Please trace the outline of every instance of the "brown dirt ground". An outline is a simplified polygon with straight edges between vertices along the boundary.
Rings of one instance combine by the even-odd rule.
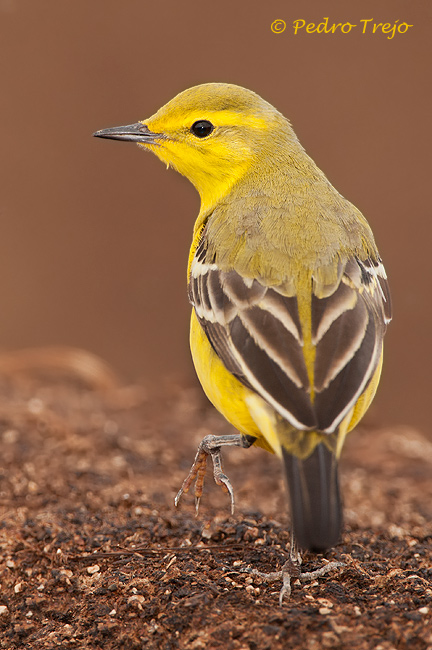
[[[0,419],[1,449],[0,479],[1,535],[0,649],[77,648],[255,650],[294,648],[313,650],[326,648],[431,650],[432,646],[432,522],[432,442],[408,426],[390,429],[361,428],[348,440],[342,464],[342,480],[345,502],[345,531],[341,543],[324,557],[305,553],[302,563],[305,571],[320,567],[325,559],[344,560],[346,567],[309,584],[294,583],[290,601],[278,607],[279,582],[270,584],[241,570],[250,567],[273,572],[286,558],[289,522],[283,481],[277,459],[259,449],[233,449],[224,454],[225,468],[236,490],[237,512],[230,517],[228,497],[214,485],[209,472],[199,518],[194,517],[193,497],[187,494],[177,511],[172,502],[193,458],[197,444],[205,434],[227,432],[227,426],[196,389],[166,384],[163,398],[148,398],[141,387],[120,385],[98,361],[82,353],[80,362],[61,372],[46,369],[29,372],[21,362],[0,365]]]

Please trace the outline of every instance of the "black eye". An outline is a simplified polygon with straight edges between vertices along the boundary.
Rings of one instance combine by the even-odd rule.
[[[191,132],[197,137],[202,138],[206,137],[215,129],[212,123],[206,120],[199,120],[194,123],[191,128]]]

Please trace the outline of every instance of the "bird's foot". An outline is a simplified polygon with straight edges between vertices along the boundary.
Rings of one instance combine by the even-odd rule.
[[[261,572],[256,569],[248,569],[244,570],[251,575],[255,575],[267,582],[273,582],[282,580],[282,587],[279,594],[279,605],[282,606],[284,598],[290,599],[291,593],[291,581],[297,579],[301,582],[310,582],[330,572],[345,566],[343,562],[332,561],[327,563],[316,571],[301,573],[301,558],[298,553],[298,557],[290,557],[285,563],[280,571],[265,573]]]
[[[194,489],[196,509],[196,515],[198,515],[201,496],[202,496],[208,456],[211,457],[213,464],[213,474],[216,484],[222,487],[224,491],[229,493],[231,501],[231,512],[234,513],[234,492],[231,482],[222,469],[221,446],[235,446],[248,447],[252,444],[254,439],[250,440],[248,437],[238,434],[222,436],[209,435],[204,438],[199,445],[195,459],[188,474],[175,498],[175,504],[177,507],[183,494],[188,492],[194,480],[196,485]]]

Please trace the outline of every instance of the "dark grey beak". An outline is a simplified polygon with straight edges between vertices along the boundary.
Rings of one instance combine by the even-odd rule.
[[[158,144],[157,140],[163,139],[163,135],[151,132],[145,124],[139,122],[134,124],[123,126],[104,129],[95,132],[93,136],[98,137],[119,140],[131,141],[144,144]]]

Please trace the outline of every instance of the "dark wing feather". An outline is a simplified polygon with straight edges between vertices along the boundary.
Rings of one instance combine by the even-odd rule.
[[[226,367],[244,384],[258,393],[286,418],[301,428],[314,428],[316,421],[308,392],[309,382],[301,347],[302,337],[296,299],[284,297],[273,289],[265,286],[256,280],[245,279],[234,271],[226,272],[219,271],[215,264],[207,265],[197,262],[192,267],[189,288],[189,295],[201,325],[214,349]]]
[[[312,342],[315,347],[314,386],[310,384],[304,356],[303,334],[296,296],[285,296],[282,288],[266,286],[260,281],[243,277],[235,271],[222,272],[214,261],[206,263],[205,246],[201,242],[191,267],[189,295],[201,325],[215,351],[227,368],[244,384],[259,394],[296,428],[332,432],[352,407],[369,382],[379,361],[386,319],[390,316],[389,295],[384,271],[380,261],[349,259],[342,268],[333,287],[326,286],[324,296],[311,292],[311,322]],[[311,276],[311,288],[316,285]]]
[[[384,269],[380,262],[373,263],[370,259],[363,261],[353,258],[346,263],[341,279],[331,295],[324,298],[312,295],[312,339],[316,349],[314,380],[315,399],[314,404],[320,431],[332,432],[354,405],[372,377],[379,362],[382,351],[382,342],[386,327],[391,317],[390,297]]]

